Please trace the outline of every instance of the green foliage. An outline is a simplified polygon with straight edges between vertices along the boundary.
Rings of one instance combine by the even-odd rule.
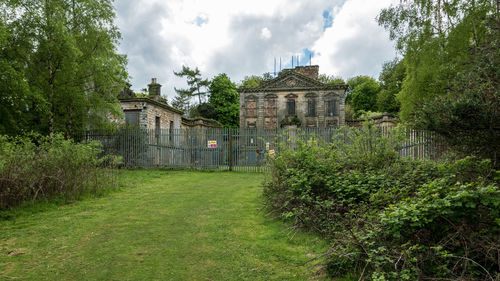
[[[33,114],[25,109],[29,108],[33,108],[32,104],[36,104],[37,96],[30,93],[28,83],[25,81],[22,64],[16,63],[15,56],[16,49],[8,42],[14,41],[11,32],[0,17],[0,94],[0,116],[3,116],[0,120],[0,134],[14,134],[22,130],[27,127]]]
[[[112,125],[108,118],[109,114],[119,114],[120,110],[116,97],[124,85],[127,77],[125,70],[126,58],[116,53],[116,45],[121,36],[113,22],[115,16],[111,1],[71,1],[67,0],[39,2],[23,0],[21,1],[2,1],[0,40],[9,38],[9,46],[3,47],[0,52],[5,52],[6,61],[0,62],[0,66],[10,79],[2,79],[0,87],[5,90],[3,99],[10,100],[2,109],[10,118],[1,121],[5,132],[11,134],[32,130],[44,133],[64,132],[66,137],[70,137],[76,132],[83,129],[108,127]],[[12,125],[14,116],[20,116],[20,123],[16,127]]]
[[[378,111],[382,112],[395,113],[399,112],[400,104],[396,99],[396,95],[401,91],[403,82],[406,76],[406,67],[403,60],[394,59],[393,61],[388,62],[384,63],[379,79],[380,81],[380,91],[377,95],[376,107]]]
[[[213,78],[210,84],[209,90],[210,92],[209,104],[213,107],[214,115],[212,118],[221,123],[226,128],[239,128],[239,95],[235,85],[226,74],[220,74]]]
[[[35,201],[57,197],[69,201],[78,199],[85,194],[99,194],[107,188],[113,185],[114,178],[109,170],[103,168],[102,166],[115,163],[116,159],[109,157],[100,158],[101,149],[99,143],[93,143],[83,144],[64,139],[62,135],[58,134],[52,137],[45,137],[35,134],[28,137],[12,137],[0,136],[0,210],[20,204],[25,201]]]
[[[345,82],[342,78],[328,75],[324,74],[320,74],[318,78],[318,80],[326,85],[334,86],[335,85],[343,85],[347,84]]]
[[[346,99],[346,103],[348,103],[354,110],[356,119],[358,117],[361,110],[366,111],[376,111],[377,101],[377,96],[380,91],[380,86],[377,81],[370,77],[366,76],[359,76],[349,79],[347,83],[349,87],[347,92],[348,96]]]
[[[191,108],[189,114],[189,116],[193,118],[196,117],[201,117],[209,119],[214,119],[216,118],[216,114],[215,109],[213,105],[209,103],[203,103]]]
[[[470,154],[478,155],[484,158],[494,159],[498,166],[500,146],[498,141],[500,137],[500,70],[498,66],[500,62],[500,22],[491,18],[487,26],[489,31],[480,46],[470,49],[469,59],[461,63],[460,68],[451,81],[446,94],[432,98],[422,103],[422,107],[414,115],[413,124],[417,127],[434,131],[445,137],[448,143],[457,151],[465,155]]]
[[[271,75],[269,73],[265,73],[261,76],[254,75],[250,76],[246,76],[241,82],[239,86],[239,88],[255,88],[259,87],[264,83],[273,79]]]
[[[187,83],[190,88],[184,89],[175,89],[178,96],[175,99],[176,107],[185,110],[186,108],[186,104],[182,102],[185,100],[190,100],[192,97],[197,96],[199,101],[198,105],[202,103],[202,97],[204,97],[209,93],[205,90],[211,83],[206,79],[202,79],[200,71],[197,67],[194,70],[188,67],[183,66],[181,72],[174,72],[175,75],[179,77],[186,77]],[[187,103],[187,106],[189,109],[189,103]]]
[[[403,121],[419,128],[433,131],[443,136],[454,149],[466,155],[471,154],[494,159],[498,163],[498,152],[499,88],[500,74],[498,67],[500,54],[498,46],[500,35],[499,11],[498,4],[494,1],[483,0],[475,1],[458,0],[451,2],[439,0],[405,1],[383,10],[379,16],[379,23],[390,31],[392,39],[397,40],[399,49],[404,55],[406,74],[401,90],[396,96],[401,105],[400,117]]]
[[[305,227],[319,233],[332,243],[327,270],[334,278],[356,273],[359,280],[421,280],[432,278],[475,280],[485,280],[500,273],[497,254],[500,249],[500,188],[496,180],[491,161],[470,157],[451,162],[437,162],[401,159],[396,151],[404,139],[402,132],[394,131],[392,135],[386,135],[367,124],[362,130],[341,129],[333,137],[333,142],[327,143],[314,138],[306,142],[295,140],[296,146],[293,150],[289,144],[282,144],[275,157],[270,157],[270,171],[264,183],[264,196],[268,207],[282,218],[299,227]]]

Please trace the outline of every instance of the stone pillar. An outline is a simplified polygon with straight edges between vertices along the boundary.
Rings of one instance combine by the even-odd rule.
[[[318,119],[318,127],[324,127],[326,126],[325,121],[325,113],[326,111],[324,99],[325,92],[319,92],[317,101],[318,101],[317,109]]]
[[[256,127],[259,128],[265,128],[265,109],[264,95],[263,93],[259,93],[255,96],[257,96],[257,123]]]
[[[345,99],[343,94],[340,94],[339,97],[339,126],[344,126],[345,124]]]

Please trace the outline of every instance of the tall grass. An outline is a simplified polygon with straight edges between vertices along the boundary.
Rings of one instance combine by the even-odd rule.
[[[14,137],[0,136],[0,209],[5,209],[19,205],[26,201],[36,201],[53,198],[58,198],[67,201],[77,200],[85,194],[97,195],[116,184],[116,176],[113,170],[114,160],[108,157],[100,157],[101,149],[98,142],[84,143],[76,143],[71,140],[65,140],[62,135],[56,135],[52,137],[44,137],[37,135],[30,135],[25,137]]]

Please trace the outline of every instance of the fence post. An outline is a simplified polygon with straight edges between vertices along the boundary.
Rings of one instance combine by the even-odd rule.
[[[232,171],[232,167],[233,149],[233,143],[232,145],[233,139],[232,141],[233,136],[232,131],[234,129],[229,128],[229,147],[228,161],[229,171]]]

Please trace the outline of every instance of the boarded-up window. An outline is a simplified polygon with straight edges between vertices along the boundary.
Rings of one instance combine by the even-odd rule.
[[[265,121],[265,128],[268,129],[273,129],[277,128],[277,121],[275,117],[271,117],[273,118],[266,118]]]
[[[140,110],[127,110],[125,111],[124,112],[126,125],[132,127],[139,127],[139,122]]]
[[[249,117],[253,117],[257,116],[256,107],[256,100],[247,100],[246,105],[246,116]]]
[[[266,98],[265,103],[266,112],[266,116],[275,116],[277,115],[276,98]]]

